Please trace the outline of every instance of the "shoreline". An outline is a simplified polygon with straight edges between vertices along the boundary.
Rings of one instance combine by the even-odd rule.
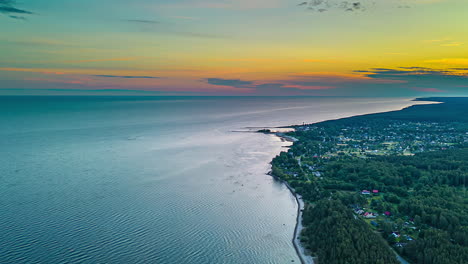
[[[299,238],[299,234],[301,233],[304,228],[302,224],[302,216],[304,208],[304,203],[301,195],[297,194],[293,188],[285,181],[280,179],[273,175],[271,171],[266,174],[279,181],[286,186],[295,199],[297,204],[297,208],[296,223],[293,234],[292,242],[296,252],[302,264],[314,264],[314,257],[306,254],[305,249],[302,245]]]
[[[302,264],[314,264],[314,261],[313,256],[309,255],[306,254],[306,250],[302,244],[299,237],[304,228],[302,224],[302,218],[304,207],[304,203],[302,199],[302,196],[296,193],[292,187],[286,182],[284,182],[284,183],[290,191],[295,198],[298,206],[296,221],[296,224],[294,232],[294,236],[292,240],[296,251],[300,259]]]
[[[296,222],[293,234],[292,242],[296,252],[300,260],[301,264],[314,264],[314,257],[310,255],[306,254],[306,249],[302,244],[300,240],[299,236],[304,228],[302,224],[302,220],[303,212],[305,205],[304,201],[302,200],[302,196],[295,191],[289,184],[289,183],[273,175],[270,170],[270,172],[266,173],[275,179],[279,181],[286,186],[295,199],[297,204]],[[279,138],[284,142],[285,141],[293,143],[298,139],[293,139],[281,133],[264,133],[267,134],[273,135]]]

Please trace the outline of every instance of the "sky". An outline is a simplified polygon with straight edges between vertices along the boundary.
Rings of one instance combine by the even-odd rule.
[[[232,0],[7,0],[0,0],[0,95],[52,94],[179,95],[292,96],[366,96],[373,97],[468,96],[468,0],[462,0]]]

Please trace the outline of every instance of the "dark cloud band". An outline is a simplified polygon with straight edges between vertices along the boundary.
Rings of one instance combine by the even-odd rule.
[[[21,20],[25,20],[25,17],[18,15],[29,15],[34,14],[33,12],[15,7],[16,3],[16,1],[12,0],[0,0],[0,13],[4,14],[11,18]]]
[[[129,76],[111,75],[94,75],[95,77],[112,78],[116,78],[133,79],[158,79],[161,77],[149,76]]]
[[[252,84],[253,86],[253,82],[249,81],[245,81],[238,79],[232,79],[212,78],[206,78],[208,79],[204,79],[208,84],[222,86],[227,86],[239,88],[249,88]]]

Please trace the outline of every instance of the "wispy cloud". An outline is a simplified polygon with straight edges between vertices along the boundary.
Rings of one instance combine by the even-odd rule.
[[[455,65],[468,65],[468,58],[442,58],[444,59],[439,59],[429,60],[423,61],[426,63],[436,64]]]
[[[211,9],[221,9],[238,10],[259,9],[278,8],[285,5],[282,0],[238,0],[234,1],[230,0],[211,0],[207,1],[190,1],[179,3],[173,3],[165,5],[166,7],[175,8],[188,8]]]
[[[449,41],[452,39],[448,38],[442,38],[440,39],[431,39],[425,40],[422,42],[432,43],[436,43]]]
[[[52,46],[71,47],[75,47],[79,46],[75,43],[69,42],[65,42],[60,40],[50,39],[40,38],[26,37],[24,38],[16,39],[0,38],[0,42],[5,43],[24,46]]]
[[[253,82],[251,81],[245,81],[238,79],[232,79],[212,78],[207,78],[205,79],[204,79],[208,84],[222,86],[226,86],[240,88],[252,88]]]
[[[397,80],[403,82],[395,87],[406,88],[415,91],[423,92],[440,93],[449,91],[458,93],[463,91],[462,86],[468,82],[468,71],[461,69],[440,69],[424,67],[416,67],[380,68],[376,68],[364,71],[357,71],[366,74],[367,77],[379,80]]]
[[[1,71],[21,72],[30,72],[46,74],[62,75],[66,73],[63,72],[54,70],[43,69],[27,68],[21,68],[5,67],[1,67],[0,70]]]
[[[437,2],[441,2],[445,0],[379,0],[348,0],[350,1],[342,0],[309,0],[300,2],[296,5],[308,10],[318,12],[323,12],[335,10],[337,11],[356,12],[361,12],[369,10],[382,10],[390,8],[407,9],[418,5],[425,4],[429,4]]]
[[[387,80],[379,80],[371,78],[364,73],[360,71],[356,71],[352,73],[323,72],[308,72],[298,73],[290,75],[291,78],[297,82],[300,82],[304,84],[315,85],[325,85],[347,83],[354,83],[358,84],[363,83],[375,83],[373,84],[382,83],[396,83],[399,81]]]
[[[465,44],[461,42],[451,42],[450,43],[446,43],[439,45],[441,46],[450,47],[461,46]]]
[[[93,74],[96,72],[101,73],[104,71],[101,69],[90,69],[70,68],[61,70],[57,69],[30,68],[24,68],[4,67],[0,67],[0,71],[18,72],[35,73],[51,75],[66,75],[85,76],[90,77],[111,78],[134,79],[160,79],[161,77],[145,75],[128,75],[120,74],[122,75],[112,74]]]
[[[271,82],[250,81],[246,80],[236,79],[208,78],[202,80],[205,81],[209,84],[217,86],[224,86],[228,87],[237,88],[249,89],[252,93],[257,94],[271,95],[274,94],[289,94],[293,93],[300,94],[306,94],[310,91],[317,90],[333,89],[336,86],[324,85],[319,85],[310,83],[306,83],[301,81],[290,80],[286,80]]]
[[[452,47],[461,46],[465,44],[465,43],[449,38],[445,37],[447,38],[436,39],[424,40],[423,42],[427,43],[431,43],[439,46],[446,47]]]
[[[434,88],[424,88],[418,87],[414,87],[411,89],[418,91],[432,93],[442,93],[447,91],[445,91],[440,89]]]
[[[133,57],[126,57],[124,58],[115,58],[97,59],[79,60],[65,61],[63,62],[70,63],[79,63],[96,62],[100,62],[117,61],[131,61],[136,59]]]
[[[415,96],[432,93],[459,94],[466,93],[466,89],[468,80],[468,69],[463,68],[445,69],[439,69],[426,67],[412,66],[403,66],[395,68],[372,68],[368,70],[357,70],[351,73],[323,72],[309,72],[291,74],[279,80],[264,80],[232,79],[214,78],[204,79],[202,80],[211,85],[236,88],[253,95],[328,95],[351,96]]]
[[[273,58],[258,58],[254,57],[250,58],[245,58],[239,57],[241,58],[220,58],[214,59],[215,61],[230,62],[236,62],[257,63],[334,63],[338,61],[329,60],[315,59],[284,59],[272,57]]]
[[[16,5],[17,4],[15,0],[0,0],[0,13],[7,15],[11,18],[19,20],[23,20],[27,19],[22,15],[29,15],[34,14],[33,12],[23,9],[17,8]]]
[[[14,19],[21,20],[26,20],[26,18],[21,16],[10,15],[9,17]]]
[[[307,1],[301,2],[297,6],[305,7],[307,10],[319,12],[324,12],[330,10],[341,10],[350,12],[357,11],[364,11],[370,6],[375,4],[375,2],[371,0],[352,1],[334,0],[311,0]]]
[[[364,73],[371,78],[409,78],[407,77],[420,79],[425,77],[429,78],[438,77],[445,77],[462,78],[466,81],[468,78],[468,73],[461,70],[455,68],[451,69],[439,69],[424,67],[413,66],[411,67],[385,68],[375,68],[368,70],[360,70],[354,72]]]
[[[115,75],[92,75],[96,77],[111,78],[116,78],[133,79],[158,79],[161,77],[149,76],[133,76]]]

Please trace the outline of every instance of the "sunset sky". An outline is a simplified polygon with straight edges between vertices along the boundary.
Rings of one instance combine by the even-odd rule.
[[[0,94],[127,94],[150,95],[309,95],[332,96],[449,96],[468,95],[468,0],[359,0],[349,1],[335,0],[140,0],[0,0]]]

